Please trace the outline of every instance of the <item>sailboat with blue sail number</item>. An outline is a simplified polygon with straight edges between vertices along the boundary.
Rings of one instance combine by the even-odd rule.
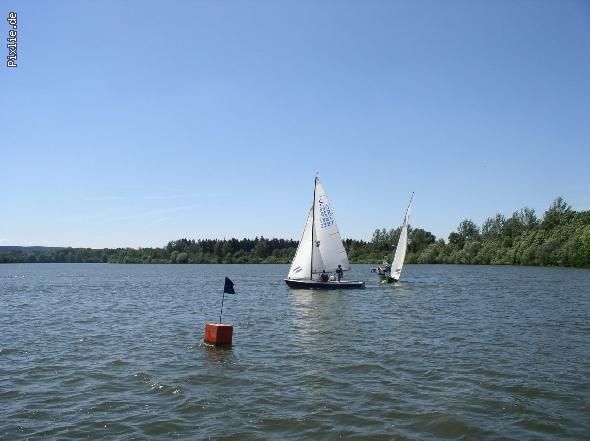
[[[351,270],[346,251],[338,229],[330,202],[317,176],[314,183],[314,200],[308,215],[302,236],[285,282],[290,288],[315,289],[347,289],[364,288],[364,281],[348,280],[343,279],[344,272]]]

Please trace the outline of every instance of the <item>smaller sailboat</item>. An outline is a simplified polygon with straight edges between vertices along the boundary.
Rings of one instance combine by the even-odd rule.
[[[313,204],[309,212],[302,237],[300,241],[288,275],[285,281],[290,288],[315,289],[341,289],[364,288],[364,281],[343,280],[343,272],[351,269],[334,216],[330,202],[317,176],[314,185],[314,197]],[[338,276],[329,275],[334,273]]]
[[[414,193],[412,193],[404,218],[400,233],[400,234],[393,261],[390,268],[386,267],[378,267],[377,271],[382,283],[397,283],[400,279],[408,244],[408,229],[410,209]]]

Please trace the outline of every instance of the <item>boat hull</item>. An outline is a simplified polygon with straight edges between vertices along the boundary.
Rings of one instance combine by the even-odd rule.
[[[325,282],[309,280],[299,280],[285,279],[286,284],[291,288],[300,289],[334,290],[337,289],[361,289],[365,287],[365,283],[361,281],[329,281]]]
[[[399,281],[397,280],[387,276],[381,276],[380,274],[379,279],[380,277],[380,283],[385,284],[396,283]]]
[[[379,272],[378,275],[380,282],[380,283],[384,284],[395,283],[396,283],[400,280],[392,278],[388,273]]]

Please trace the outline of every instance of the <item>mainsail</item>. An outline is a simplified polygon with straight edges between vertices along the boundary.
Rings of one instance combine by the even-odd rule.
[[[323,269],[327,272],[334,272],[340,264],[343,270],[350,270],[350,266],[340,233],[336,224],[333,211],[329,200],[323,187],[318,178],[316,178],[316,186],[315,207],[314,211],[315,217],[314,225],[315,229],[314,240],[319,243],[318,249],[321,255],[321,263],[316,263],[314,254],[314,273],[321,273]]]
[[[408,241],[408,227],[411,203],[412,202],[413,194],[408,205],[401,230],[394,258],[392,263],[391,270],[391,276],[395,281],[399,281],[401,274],[402,269],[404,262],[406,253]]]

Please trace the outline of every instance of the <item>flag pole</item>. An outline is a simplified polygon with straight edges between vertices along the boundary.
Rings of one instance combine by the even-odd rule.
[[[225,288],[222,295],[222,301],[220,315],[219,322],[217,323],[221,323],[221,322],[223,307],[224,300]]]
[[[224,303],[225,293],[231,294],[235,294],[234,285],[232,281],[227,277],[225,277],[224,289],[223,289],[221,306],[219,319],[218,323],[207,323],[205,327],[204,343],[216,345],[232,345],[233,326],[230,324],[221,324]]]

